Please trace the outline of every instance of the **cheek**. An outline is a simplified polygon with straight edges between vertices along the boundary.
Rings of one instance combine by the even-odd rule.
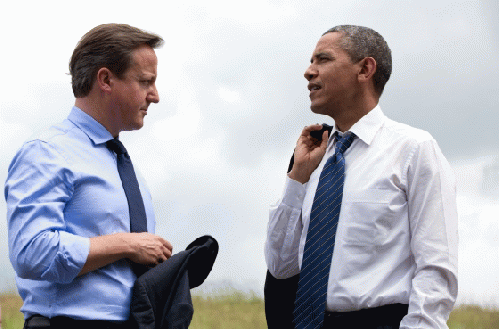
[[[136,102],[144,102],[144,101],[147,97],[147,91],[142,90],[144,89],[140,89],[136,91],[135,94],[134,98],[138,101]]]
[[[130,91],[130,93],[128,96],[128,102],[130,105],[131,106],[135,107],[140,105],[143,101],[143,97],[141,92],[137,90],[132,90],[134,91]]]
[[[334,86],[338,84],[339,79],[341,78],[337,72],[328,71],[326,75],[325,73],[322,78],[322,81],[324,85],[324,88],[329,89],[333,88]]]

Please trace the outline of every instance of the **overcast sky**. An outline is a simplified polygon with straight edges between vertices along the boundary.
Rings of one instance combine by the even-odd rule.
[[[150,106],[144,127],[140,131],[123,133],[121,137],[139,171],[145,176],[154,199],[158,234],[171,241],[176,251],[182,250],[199,235],[210,234],[220,242],[220,253],[208,281],[231,280],[235,285],[262,292],[266,269],[263,253],[269,206],[281,195],[289,158],[302,127],[311,123],[333,120],[310,113],[307,83],[303,76],[316,42],[324,31],[338,24],[367,25],[382,34],[392,49],[393,73],[380,102],[382,109],[389,118],[429,131],[435,138],[455,171],[458,184],[460,247],[460,302],[493,303],[499,298],[499,143],[497,139],[499,122],[499,23],[499,3],[495,1],[276,1],[254,0],[249,2],[235,1],[92,1],[79,2],[55,1],[10,2],[2,5],[0,20],[2,77],[0,81],[0,138],[1,142],[0,181],[5,181],[9,164],[16,151],[30,135],[66,118],[74,102],[70,82],[68,63],[74,47],[84,33],[100,23],[126,23],[160,34],[166,41],[164,47],[156,52],[159,60],[157,85],[161,102]],[[0,221],[0,290],[14,289],[14,273],[7,256],[6,219]],[[0,202],[0,213],[7,213],[3,197]]]

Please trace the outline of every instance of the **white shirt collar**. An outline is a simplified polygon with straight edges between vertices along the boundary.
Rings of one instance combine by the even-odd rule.
[[[377,132],[383,125],[386,119],[386,117],[378,104],[377,106],[370,111],[351,127],[349,131],[353,133],[361,140],[369,146]],[[332,137],[337,130],[340,137],[344,134],[336,128],[336,124],[330,136]],[[331,143],[334,140],[330,140]]]

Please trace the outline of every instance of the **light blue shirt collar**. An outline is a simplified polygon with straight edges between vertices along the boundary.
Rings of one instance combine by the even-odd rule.
[[[91,116],[79,108],[74,105],[68,117],[68,121],[69,120],[84,132],[92,141],[96,145],[102,144],[113,138],[110,132],[101,124],[97,121]]]

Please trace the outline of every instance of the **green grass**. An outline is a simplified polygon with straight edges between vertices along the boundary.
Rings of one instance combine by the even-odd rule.
[[[191,324],[189,328],[196,329],[227,329],[231,328],[246,329],[244,328],[253,329],[266,328],[263,300],[255,295],[248,295],[238,292],[234,292],[229,295],[205,296],[193,296],[193,302],[195,311]],[[499,310],[486,309],[473,305],[462,305],[454,309],[450,316],[448,323],[450,329],[494,329],[499,328]],[[1,329],[21,329],[23,326],[23,317],[19,310],[22,304],[20,297],[13,294],[9,295],[0,295],[1,319]]]

